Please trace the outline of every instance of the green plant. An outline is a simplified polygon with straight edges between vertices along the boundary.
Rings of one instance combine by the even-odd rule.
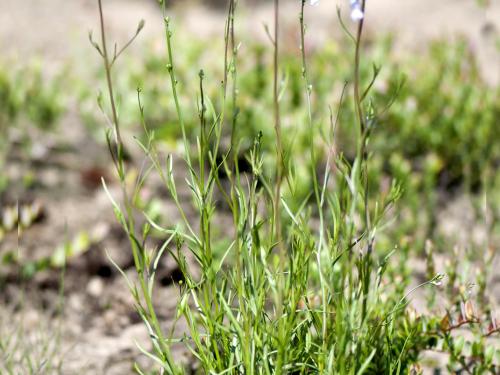
[[[0,373],[12,375],[21,373],[33,375],[44,373],[61,373],[64,360],[61,345],[64,302],[64,268],[60,273],[59,294],[55,304],[51,308],[47,315],[43,315],[30,309],[26,291],[26,285],[22,285],[15,297],[15,303],[10,306],[2,306],[0,310]]]
[[[141,89],[137,91],[139,112],[145,135],[138,142],[150,164],[136,178],[132,187],[126,182],[127,166],[123,159],[123,144],[112,75],[115,59],[107,50],[104,19],[100,0],[101,42],[90,40],[102,58],[106,77],[112,128],[107,133],[108,143],[122,188],[121,200],[112,197],[104,183],[118,220],[129,237],[138,280],[130,278],[121,270],[135,302],[135,306],[150,334],[152,349],[140,348],[164,373],[177,374],[193,371],[200,373],[335,373],[348,374],[409,372],[423,350],[436,347],[437,339],[444,337],[452,353],[458,352],[447,336],[454,328],[442,325],[436,316],[413,319],[407,310],[410,294],[419,287],[440,284],[443,274],[430,275],[429,280],[405,293],[409,278],[395,282],[398,269],[391,263],[400,253],[376,242],[386,225],[394,203],[401,195],[401,185],[392,182],[389,189],[380,192],[377,164],[377,152],[371,152],[380,124],[386,121],[386,112],[379,95],[370,91],[381,70],[376,67],[370,77],[361,57],[365,1],[355,1],[355,33],[346,30],[352,41],[354,59],[349,88],[345,84],[338,104],[325,126],[315,115],[314,88],[307,56],[304,17],[306,1],[302,0],[300,10],[301,57],[293,69],[300,72],[301,82],[293,85],[298,123],[307,128],[297,153],[295,138],[285,136],[282,113],[286,88],[281,72],[279,42],[279,0],[274,1],[275,21],[271,40],[273,55],[272,84],[262,80],[271,90],[269,116],[262,125],[274,131],[257,131],[250,143],[247,134],[238,131],[247,104],[240,95],[239,52],[235,29],[236,1],[230,0],[225,30],[223,70],[218,91],[206,91],[207,73],[199,70],[196,106],[197,116],[191,116],[182,102],[171,21],[166,15],[166,3],[162,1],[166,36],[167,72],[171,85],[171,98],[184,148],[183,156],[186,166],[186,182],[196,213],[194,217],[188,214],[179,193],[179,180],[173,176],[174,155],[165,156],[155,130],[148,127]],[[179,284],[179,302],[173,327],[168,333],[163,330],[154,305],[155,273],[158,265],[167,254],[174,258],[183,276]],[[152,170],[157,172],[178,209],[181,221],[167,229],[146,215],[144,224],[136,220],[139,194]],[[181,343],[186,346],[196,362],[191,369],[177,362],[171,351],[172,345]],[[354,143],[344,151],[331,151],[342,124],[344,133]],[[233,225],[223,231],[224,241],[217,241],[215,225],[228,211]],[[151,247],[147,237],[155,231],[167,237],[160,247]],[[297,188],[304,178],[297,167],[300,163],[306,166],[309,195]],[[175,323],[182,319],[186,323],[187,331],[177,332]],[[243,171],[240,163],[241,155],[245,156],[249,167]],[[347,89],[352,90],[352,101],[347,99]],[[104,98],[100,95],[99,104],[104,111]],[[229,138],[228,146],[222,147],[227,133]]]
[[[475,58],[463,40],[434,42],[425,54],[395,58],[390,37],[369,45],[366,49],[367,58],[374,61],[375,65],[362,64],[360,73],[363,80],[369,82],[374,71],[379,75],[371,88],[370,99],[380,111],[370,145],[372,151],[371,174],[375,185],[385,186],[392,177],[404,184],[404,194],[398,207],[400,223],[386,232],[388,244],[398,242],[400,237],[408,236],[415,240],[415,248],[423,250],[425,239],[439,240],[436,230],[436,208],[442,203],[439,197],[468,191],[480,197],[483,191],[495,189],[494,177],[499,158],[500,141],[495,136],[498,113],[498,87],[492,87],[478,75]],[[252,148],[252,141],[259,133],[263,133],[264,169],[271,170],[274,166],[273,128],[266,125],[272,114],[272,54],[263,46],[241,35],[245,47],[238,52],[238,126],[232,127],[232,116],[226,117],[218,159],[220,160],[230,144],[229,137],[240,141],[238,162],[242,169],[249,167],[244,155]],[[140,123],[140,116],[135,109],[136,87],[148,87],[140,92],[143,105],[149,109],[143,114],[148,127],[155,131],[155,140],[171,149],[176,148],[181,132],[175,121],[176,107],[163,87],[162,75],[164,71],[163,56],[146,52],[144,65],[131,58],[126,61],[127,70],[121,69],[115,77],[121,100],[122,126]],[[309,67],[309,82],[314,89],[312,95],[312,121],[324,138],[329,132],[329,107],[338,100],[351,74],[349,55],[343,52],[350,46],[343,41],[332,41],[320,50],[305,49]],[[298,51],[285,45],[280,54],[284,89],[280,93],[281,120],[283,142],[300,154],[308,153],[310,134],[303,108],[306,104],[303,89],[301,66],[297,64]],[[196,75],[188,68],[201,60],[214,75],[224,75],[223,64],[216,65],[218,49],[207,49],[197,40],[186,40],[181,30],[178,37],[181,48],[176,48],[177,78],[183,84],[179,94],[179,103],[185,113],[197,110],[187,94],[197,89]],[[284,187],[291,208],[296,209],[312,190],[312,171],[306,158],[294,158],[293,169],[297,178],[295,184]],[[355,155],[354,127],[349,126],[355,108],[350,101],[343,101],[335,138],[330,147],[341,147],[347,159],[351,161]],[[221,98],[217,93],[220,86],[216,80],[205,80],[204,89],[216,108],[221,108]],[[320,137],[316,137],[317,171],[321,176],[329,151]],[[195,142],[197,125],[195,116],[184,119],[188,141]],[[329,76],[339,77],[333,82],[323,78]],[[395,72],[409,72],[406,76]]]
[[[62,361],[60,357],[60,334],[59,330],[54,336],[54,329],[49,323],[45,321],[38,325],[35,330],[26,323],[24,313],[14,319],[12,311],[3,311],[0,315],[0,372],[3,374],[20,374],[60,373],[61,369]],[[9,317],[8,322],[4,317]]]
[[[60,95],[60,90],[61,82],[59,77],[50,80],[43,77],[39,66],[33,65],[12,69],[2,64],[0,67],[0,107],[2,110],[0,116],[0,124],[5,130],[7,126],[12,127],[15,122],[28,120],[38,127],[46,129],[54,125],[61,114],[63,110],[62,99]]]
[[[44,78],[39,67],[32,65],[14,69],[0,62],[0,132],[2,136],[0,140],[0,194],[8,187],[8,179],[4,172],[4,168],[7,156],[12,146],[12,134],[21,135],[18,140],[22,146],[30,144],[32,140],[29,135],[33,132],[25,130],[29,126],[45,131],[50,131],[58,121],[64,110],[62,96],[60,92],[61,82],[60,77],[49,79]]]

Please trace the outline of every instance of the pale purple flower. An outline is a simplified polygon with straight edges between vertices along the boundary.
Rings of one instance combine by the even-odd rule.
[[[361,0],[350,0],[351,9],[351,13],[350,15],[352,20],[356,22],[362,20],[364,17],[364,15],[362,7]]]

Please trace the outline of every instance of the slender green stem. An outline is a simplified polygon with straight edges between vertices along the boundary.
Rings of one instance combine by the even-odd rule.
[[[109,94],[109,98],[112,112],[112,116],[117,145],[119,147],[121,147],[122,141],[120,131],[119,120],[118,116],[114,97],[112,81],[111,74],[111,67],[107,48],[105,32],[105,28],[103,12],[102,5],[102,0],[98,0],[99,13],[100,19],[101,36],[102,50],[105,67],[105,71],[107,83]]]
[[[318,184],[318,179],[316,169],[315,140],[315,133],[313,125],[311,97],[312,91],[312,86],[309,79],[305,46],[305,39],[306,27],[304,17],[306,16],[304,11],[306,0],[302,0],[299,18],[300,24],[301,45],[300,46],[302,62],[302,74],[304,82],[307,101],[308,127],[310,130],[310,149],[312,182],[320,221],[318,230],[319,236],[317,247],[317,256],[318,270],[320,281],[322,303],[323,307],[322,318],[322,326],[321,330],[323,351],[327,352],[327,328],[328,324],[327,313],[328,315],[327,306],[327,294],[326,281],[323,275],[321,256],[324,245],[324,220],[322,200],[320,190]],[[319,364],[321,366],[320,370],[323,371],[324,362]]]
[[[274,202],[274,240],[277,241],[280,249],[282,264],[287,256],[284,253],[284,244],[282,243],[281,226],[281,214],[280,210],[281,194],[281,187],[283,178],[284,166],[284,160],[282,138],[280,113],[279,94],[279,0],[274,0],[274,34],[273,79],[273,98],[274,120],[274,126],[276,138],[276,154],[277,158],[276,163],[277,166],[276,171]]]
[[[122,195],[123,201],[127,214],[126,219],[128,223],[128,227],[127,231],[130,237],[133,232],[135,224],[133,217],[133,212],[132,204],[129,199],[125,182],[125,173],[123,159],[123,144],[120,131],[120,127],[118,114],[116,108],[113,84],[111,73],[112,68],[110,64],[106,41],[106,33],[103,10],[102,7],[102,0],[98,0],[99,15],[100,19],[101,41],[102,44],[101,49],[105,71],[110,104],[112,112],[112,120],[114,128],[116,140],[116,159],[117,163],[116,165],[121,183]],[[138,250],[132,237],[131,238],[132,247],[134,259],[136,266],[142,268],[141,262],[139,258]]]
[[[179,370],[174,366],[170,351],[163,336],[162,330],[158,321],[146,280],[148,276],[146,271],[147,261],[141,251],[135,238],[135,222],[133,216],[133,203],[129,198],[127,193],[123,160],[123,143],[120,131],[119,119],[116,107],[113,85],[111,74],[112,64],[116,59],[110,62],[106,41],[104,17],[102,6],[102,0],[98,0],[101,34],[101,46],[102,56],[104,64],[112,114],[112,119],[114,127],[116,139],[117,155],[117,166],[121,184],[124,204],[126,211],[126,229],[132,248],[135,266],[139,275],[139,281],[143,298],[147,309],[147,319],[151,325],[157,338],[161,354],[172,374],[180,374]],[[136,305],[141,306],[141,301],[138,300]]]
[[[364,16],[358,23],[356,36],[355,53],[354,99],[356,111],[358,117],[359,127],[359,136],[358,157],[361,163],[360,168],[362,171],[361,175],[363,179],[364,209],[365,231],[368,237],[366,253],[361,266],[364,270],[361,274],[363,286],[362,307],[362,319],[365,319],[367,311],[367,302],[370,284],[371,262],[371,255],[373,247],[373,240],[371,236],[369,205],[369,183],[367,153],[366,147],[369,134],[367,127],[366,121],[362,106],[362,99],[360,95],[361,78],[360,75],[360,65],[361,45],[364,26]],[[361,10],[364,15],[366,6],[366,0],[363,0],[361,4]]]
[[[168,58],[167,69],[170,77],[172,93],[178,118],[182,134],[183,141],[186,154],[185,157],[189,167],[191,167],[191,162],[190,149],[187,137],[183,113],[180,104],[177,87],[178,83],[173,55],[172,38],[172,32],[170,28],[170,20],[166,12],[166,0],[162,0],[162,5],[165,30],[165,34],[167,46],[167,60]],[[192,177],[194,180],[192,169],[189,168]]]
[[[360,138],[363,136],[365,129],[365,121],[362,107],[361,103],[360,84],[361,77],[360,76],[360,64],[361,46],[362,36],[364,25],[364,16],[358,23],[357,27],[357,31],[355,39],[355,59],[354,70],[355,68],[354,77],[354,98],[355,106],[359,124]],[[366,0],[362,0],[361,9],[364,15],[366,4]]]

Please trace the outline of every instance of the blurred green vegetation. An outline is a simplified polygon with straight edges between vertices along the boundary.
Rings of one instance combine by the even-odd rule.
[[[61,77],[57,77],[50,79],[43,77],[42,70],[40,65],[29,65],[20,67],[16,64],[12,64],[0,63],[0,126],[5,127],[14,127],[16,123],[23,120],[28,121],[43,129],[49,130],[56,122],[63,111],[62,95],[61,91],[62,87],[62,82]]]
[[[19,64],[0,62],[0,131],[1,135],[0,140],[0,195],[7,187],[9,182],[5,170],[6,159],[14,144],[22,147],[29,146],[32,140],[33,129],[37,129],[42,132],[49,132],[53,130],[65,109],[62,90],[66,90],[63,86],[62,75],[51,78],[44,77],[41,66],[37,64],[17,65]]]
[[[487,190],[490,203],[498,202],[498,170],[500,163],[500,143],[498,120],[500,116],[500,88],[493,86],[482,78],[473,54],[464,40],[436,41],[423,53],[414,53],[401,57],[396,56],[391,38],[387,37],[366,46],[367,61],[374,63],[362,65],[363,80],[370,83],[375,73],[377,77],[367,99],[378,112],[373,114],[375,125],[370,141],[370,177],[374,186],[382,186],[393,178],[401,182],[404,189],[403,201],[398,205],[399,223],[390,230],[398,240],[408,235],[415,249],[423,251],[425,239],[434,238],[438,207],[458,193],[471,194],[479,204]],[[343,90],[348,92],[352,70],[350,47],[346,41],[329,42],[317,50],[308,50],[309,77],[312,87],[313,123],[325,136],[317,141],[320,163],[315,167],[322,176],[329,152],[342,152],[347,160],[352,160],[356,151],[352,148],[356,125],[351,122],[354,117],[351,97],[344,97],[340,107]],[[121,63],[115,78],[120,96],[120,116],[124,125],[140,125],[140,116],[137,101],[137,89],[140,88],[146,123],[169,149],[177,149],[181,133],[167,79],[164,55],[151,46],[143,56],[130,58]],[[245,43],[239,48],[237,78],[236,108],[229,99],[229,110],[236,114],[235,139],[243,140],[237,147],[243,171],[246,164],[246,155],[258,133],[263,133],[263,148],[269,150],[274,148],[272,118],[272,52],[259,43]],[[312,184],[307,153],[310,131],[304,111],[305,100],[299,50],[285,47],[282,53],[282,84],[281,107],[286,158],[293,171],[287,193],[291,207],[296,208],[311,194]],[[223,66],[217,57],[221,52],[216,44],[210,49],[202,41],[186,40],[180,32],[176,61],[181,105],[185,113],[197,113],[196,102],[185,93],[196,92],[198,83],[197,67],[203,67],[206,74],[205,93],[216,108],[220,108]],[[199,125],[194,115],[185,119],[190,139],[194,140]],[[225,147],[229,148],[233,117],[227,116]],[[273,170],[274,152],[265,152],[266,170]],[[93,113],[82,111],[86,123],[96,123]],[[334,133],[334,144],[324,142]],[[83,103],[95,99],[84,96]],[[498,208],[494,208],[495,218],[499,215]],[[323,77],[337,77],[333,82]]]
[[[375,71],[378,75],[368,98],[380,112],[375,114],[376,124],[370,140],[370,178],[374,186],[384,186],[394,177],[401,183],[405,192],[397,207],[398,225],[389,227],[384,243],[412,244],[413,249],[422,252],[427,238],[445,245],[446,240],[435,233],[439,208],[457,193],[470,193],[475,205],[477,219],[482,220],[484,192],[492,206],[493,222],[498,222],[500,206],[499,188],[500,143],[498,120],[500,116],[500,88],[493,86],[482,78],[474,57],[464,40],[434,42],[424,53],[396,57],[390,36],[365,45],[367,60],[374,63],[362,65],[363,81],[370,82]],[[350,47],[346,41],[332,41],[320,48],[307,50],[312,92],[313,124],[319,128],[324,137],[316,142],[320,162],[316,167],[319,177],[323,175],[329,153],[342,153],[347,160],[353,160],[352,139],[356,136],[351,99],[341,94],[348,91],[352,74]],[[28,127],[34,127],[43,132],[51,132],[66,109],[64,97],[70,89],[60,76],[44,78],[39,65],[33,64],[19,67],[3,63],[0,67],[0,130],[7,135],[0,140],[0,165],[4,166],[14,133],[21,135],[21,143],[30,143]],[[167,80],[165,58],[156,43],[146,47],[142,56],[128,57],[117,66],[116,82],[122,123],[140,134],[140,114],[136,89],[140,88],[146,123],[169,150],[179,150],[181,133]],[[247,42],[239,48],[237,77],[236,107],[232,109],[232,99],[227,104],[236,115],[235,138],[243,141],[237,147],[243,172],[247,164],[247,155],[257,134],[262,133],[264,151],[273,148],[271,53],[263,44]],[[281,101],[284,141],[287,160],[293,172],[285,192],[291,208],[298,208],[305,199],[309,199],[312,186],[307,148],[310,132],[304,110],[303,81],[298,49],[284,48],[282,55],[282,90]],[[224,67],[218,58],[223,45],[216,45],[208,49],[203,41],[188,39],[180,33],[176,60],[181,104],[185,113],[197,113],[196,102],[186,94],[198,90],[197,66],[204,66],[206,96],[216,108],[220,107]],[[96,113],[95,93],[88,85],[72,83],[78,88],[79,110],[82,118],[97,138],[103,139],[102,132],[97,125],[101,119]],[[194,140],[199,126],[195,115],[185,119],[189,139]],[[264,152],[264,170],[273,170],[274,152]],[[229,149],[232,117],[228,115],[224,145]],[[0,173],[0,192],[6,189],[8,182],[4,173]],[[492,232],[498,233],[498,224],[493,224]],[[333,134],[334,143],[324,142]],[[333,82],[323,77],[337,77]]]

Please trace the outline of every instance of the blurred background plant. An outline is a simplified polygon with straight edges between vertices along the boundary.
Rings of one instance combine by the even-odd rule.
[[[482,201],[482,192],[489,191],[492,196],[489,203],[496,205],[497,171],[500,160],[500,142],[497,135],[500,114],[499,89],[488,84],[479,74],[475,58],[463,39],[453,42],[435,41],[426,53],[417,56],[395,57],[391,38],[387,37],[366,46],[367,56],[375,65],[362,65],[362,78],[368,81],[375,68],[378,76],[372,89],[372,105],[382,109],[377,121],[381,124],[370,141],[370,148],[373,152],[371,174],[377,185],[384,185],[393,177],[405,185],[396,237],[412,236],[414,249],[422,253],[425,240],[435,236],[437,216],[436,205],[441,206],[457,194],[470,193],[477,198],[475,208]],[[125,69],[116,75],[116,84],[120,97],[121,114],[125,127],[140,125],[140,115],[137,110],[136,88],[142,88],[141,99],[145,107],[145,122],[154,130],[157,141],[174,151],[180,144],[180,129],[176,125],[174,104],[165,89],[163,52],[152,46],[142,62],[128,56]],[[266,125],[270,117],[272,97],[269,84],[272,73],[271,53],[264,45],[246,40],[238,55],[238,99],[240,103],[236,138],[241,139],[239,163],[245,169],[246,159],[244,155],[252,146],[251,141],[262,131],[264,150],[271,150],[273,129]],[[308,50],[314,107],[313,118],[324,136],[328,135],[330,107],[336,104],[351,72],[347,40],[339,42],[330,42],[319,50]],[[310,128],[298,125],[304,122],[301,67],[297,62],[297,51],[284,48],[282,58],[284,86],[280,103],[283,111],[284,142],[298,152],[307,149]],[[222,67],[216,60],[217,48],[206,49],[201,41],[183,39],[184,33],[178,32],[179,44],[184,47],[177,50],[180,104],[185,112],[197,110],[187,94],[196,89],[196,74],[191,66],[200,66],[216,75],[222,74]],[[295,158],[293,167],[296,177],[291,207],[297,208],[312,189],[307,158]],[[353,106],[347,102],[340,114],[336,145],[342,145],[347,158],[352,160],[355,150],[349,147],[354,136],[352,127],[344,126],[353,115]],[[214,97],[214,105],[220,105],[215,94],[220,88],[216,81],[206,81],[205,92]],[[186,123],[188,138],[194,141],[197,130],[196,120],[187,118]],[[318,162],[325,164],[328,151],[324,145],[318,144]],[[226,126],[220,153],[229,147],[230,127]],[[88,124],[97,124],[96,119],[89,111],[82,113]],[[273,158],[265,155],[265,168],[273,168]],[[323,78],[334,75],[339,78],[332,83]],[[90,96],[84,96],[84,104],[94,99]],[[498,218],[498,207],[491,212]]]
[[[0,61],[0,131],[2,135],[0,142],[0,195],[2,197],[8,183],[7,176],[5,172],[7,157],[23,159],[27,161],[25,154],[29,154],[29,148],[40,132],[51,132],[60,118],[65,108],[62,91],[62,75],[49,79],[43,77],[40,64],[21,66]]]

